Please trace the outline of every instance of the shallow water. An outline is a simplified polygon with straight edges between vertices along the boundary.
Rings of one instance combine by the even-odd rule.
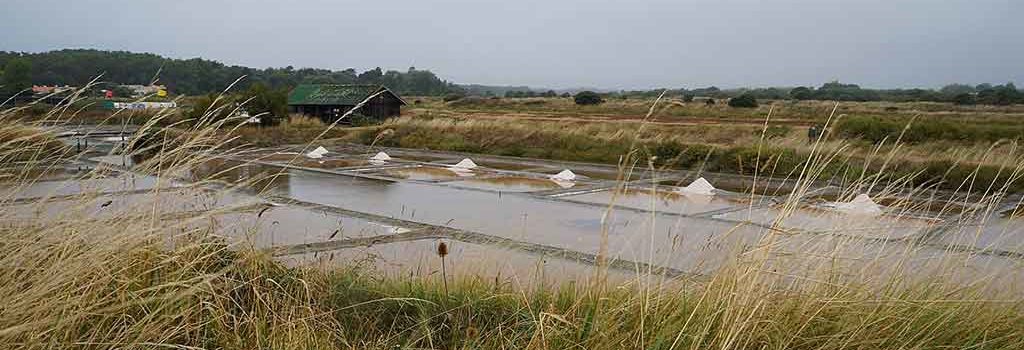
[[[689,219],[624,211],[612,211],[603,225],[601,219],[605,211],[601,207],[533,198],[525,195],[506,195],[413,183],[379,181],[294,171],[289,178],[287,189],[278,193],[296,199],[389,217],[468,230],[502,237],[595,254],[600,250],[603,229],[607,228],[610,256],[628,260],[664,262],[671,266],[683,268],[734,243],[756,237],[758,230],[748,226],[698,219]],[[720,241],[716,236],[725,232],[733,233]],[[709,242],[714,244],[714,249],[708,248]]]
[[[482,173],[477,170],[456,172],[447,168],[427,166],[415,166],[413,167],[394,169],[374,173],[372,174],[381,175],[398,179],[426,181],[444,181],[477,176]]]
[[[681,214],[693,214],[730,208],[747,205],[744,201],[720,196],[711,196],[684,194],[659,189],[654,193],[649,189],[628,189],[616,195],[614,190],[561,197],[565,199],[604,205],[614,204],[620,206],[645,210],[654,210],[668,213]]]
[[[1024,254],[1024,219],[1014,218],[991,217],[984,220],[976,220],[956,225],[936,239],[939,242],[950,244],[971,246],[987,250],[999,250],[1015,252]]]
[[[451,185],[460,187],[482,189],[512,192],[529,192],[552,189],[564,188],[557,183],[549,179],[535,178],[516,176],[501,176],[499,177],[490,177],[469,179],[448,183]]]
[[[521,193],[561,188],[542,174],[513,175],[481,169],[462,174],[441,166],[422,165],[404,168],[374,168],[361,173],[422,182],[376,180],[219,160],[194,167],[186,177],[196,180],[212,178],[230,183],[251,181],[244,188],[258,192],[264,188],[281,196],[375,215],[467,230],[514,240],[590,254],[600,254],[605,234],[610,258],[655,264],[693,272],[709,272],[757,243],[768,232],[779,233],[772,238],[779,255],[772,258],[773,267],[793,271],[818,268],[839,258],[853,271],[864,271],[863,264],[878,264],[907,251],[905,244],[894,241],[910,239],[936,223],[915,217],[914,205],[898,206],[888,212],[896,215],[871,217],[844,214],[803,205],[776,223],[783,211],[763,198],[756,198],[753,206],[745,195],[694,196],[678,194],[663,186],[652,195],[649,182],[625,192],[613,203],[633,210],[607,208],[613,193],[606,191],[559,197],[567,201]],[[262,248],[396,234],[405,229],[297,206],[277,206],[265,210],[249,209],[245,212],[223,213],[173,223],[184,228],[212,224],[234,241]],[[57,201],[40,206],[24,205],[7,208],[9,217],[18,220],[46,217],[59,218],[76,211],[101,219],[121,209],[156,206],[168,214],[260,203],[258,199],[242,194],[205,198],[201,192],[176,187],[161,198],[147,198],[149,193],[101,197],[74,205]],[[527,246],[524,251],[470,243],[453,242],[451,261],[477,276],[491,276],[497,272],[506,276],[561,275],[569,279],[588,274],[587,263],[542,258]],[[394,243],[333,251],[337,260],[357,260],[374,254],[373,265],[393,273],[434,274],[433,240]],[[156,188],[156,179],[142,175],[77,181],[45,181],[17,190],[14,199],[97,191],[107,192]],[[1002,219],[961,229],[935,239],[939,243],[1018,249],[1024,244],[1023,224],[1017,220]],[[339,157],[338,152],[320,161],[299,156],[300,165],[330,169],[367,164],[365,160]],[[933,246],[910,251],[913,260],[922,264],[943,251]],[[616,173],[573,169],[582,176],[614,178]],[[289,257],[295,261],[322,262],[325,253]],[[670,214],[693,214],[706,213],[709,218],[685,218]],[[845,248],[839,256],[833,253],[839,245]],[[884,244],[864,239],[889,239]],[[462,157],[445,157],[453,163]],[[775,231],[763,228],[777,223]],[[296,155],[270,156],[291,159]],[[662,213],[643,212],[652,209]]]
[[[406,229],[370,221],[365,219],[344,216],[305,208],[285,206],[278,206],[263,210],[217,215],[212,218],[212,222],[219,230],[235,240],[261,248],[333,241],[387,235],[406,232]]]
[[[777,207],[757,208],[750,210],[741,210],[713,215],[718,218],[747,221],[767,225],[771,225],[777,222],[779,226],[807,231],[816,231],[867,238],[898,239],[909,237],[919,233],[935,224],[933,220],[923,220],[912,217],[888,216],[871,216],[842,213],[830,210],[822,210],[801,206],[785,216],[783,210]]]
[[[13,198],[18,199],[27,198],[70,195],[86,193],[100,193],[152,189],[158,187],[169,188],[177,185],[172,180],[160,180],[155,177],[140,175],[125,175],[123,176],[107,178],[72,180],[39,181],[27,185],[14,187],[8,186],[0,186],[0,197],[5,198]]]
[[[443,241],[449,249],[444,262],[449,277],[478,278],[490,282],[496,281],[513,286],[533,286],[542,281],[546,284],[568,283],[589,280],[597,273],[592,265],[560,258],[537,255],[498,246],[490,246],[450,240],[429,239],[423,240],[389,243],[370,246],[281,257],[277,259],[292,265],[314,265],[326,268],[339,267],[367,266],[386,276],[401,278],[441,278],[441,260],[437,253],[438,244]],[[634,274],[626,271],[610,270],[608,276],[612,282],[632,280]]]

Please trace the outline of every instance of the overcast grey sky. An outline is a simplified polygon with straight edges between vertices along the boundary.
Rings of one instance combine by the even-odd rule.
[[[297,1],[152,0],[2,0],[0,15],[0,50],[36,52],[62,48],[92,48],[150,52],[177,58],[201,57],[251,67],[288,66],[363,70],[377,66],[403,70],[410,66],[431,70],[454,82],[549,87],[651,88],[658,87],[817,85],[833,78],[872,87],[935,87],[952,82],[981,83],[1024,82],[1024,0],[674,0],[401,0],[379,1],[325,0]]]

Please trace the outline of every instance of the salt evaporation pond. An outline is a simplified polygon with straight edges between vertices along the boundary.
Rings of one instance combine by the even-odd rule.
[[[453,186],[459,187],[512,192],[528,192],[551,189],[564,188],[556,182],[549,179],[525,177],[521,176],[502,176],[498,177],[487,177],[475,178],[447,183]]]
[[[388,243],[356,248],[285,256],[277,259],[292,265],[310,265],[328,267],[361,265],[373,268],[385,276],[406,278],[410,276],[441,278],[441,259],[436,255],[437,245],[444,241],[449,247],[445,261],[447,273],[451,276],[469,276],[516,286],[533,286],[539,284],[562,283],[590,280],[594,275],[593,266],[588,263],[538,255],[501,247],[437,239]],[[628,271],[610,270],[608,276],[610,281],[615,282],[635,280],[636,276]]]
[[[664,190],[658,190],[653,193],[650,189],[638,188],[631,188],[617,194],[613,191],[606,191],[561,197],[565,199],[597,204],[608,205],[613,203],[620,206],[644,210],[654,210],[668,213],[683,214],[694,214],[744,206],[748,203],[741,200],[716,196],[690,195]]]

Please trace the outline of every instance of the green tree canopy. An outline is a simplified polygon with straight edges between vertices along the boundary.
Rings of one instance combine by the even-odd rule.
[[[399,94],[416,95],[439,95],[463,90],[458,86],[443,80],[428,70],[411,69],[407,72],[388,71],[378,68],[359,73],[352,69],[336,71],[324,69],[308,68],[297,69],[293,67],[257,69],[240,66],[230,66],[219,62],[197,58],[183,60],[166,58],[154,54],[78,49],[38,53],[0,52],[0,68],[15,60],[25,60],[31,63],[31,72],[28,80],[29,84],[83,86],[98,76],[104,81],[119,84],[132,84],[147,85],[154,82],[166,85],[173,94],[198,95],[221,92],[239,78],[245,76],[235,87],[236,91],[245,91],[254,84],[263,84],[272,89],[290,88],[302,83],[358,84],[383,84]]]
[[[32,87],[32,83],[31,72],[32,68],[31,64],[28,60],[21,58],[8,60],[3,66],[3,70],[2,89],[5,94],[11,95]]]
[[[599,104],[604,102],[601,96],[595,92],[591,91],[581,91],[574,96],[575,102],[578,105],[594,105]]]
[[[284,89],[273,89],[262,83],[255,83],[242,96],[240,100],[244,102],[243,108],[252,116],[260,116],[261,124],[265,125],[269,125],[274,123],[275,118],[286,117],[288,112],[287,99],[288,91]]]
[[[727,102],[730,107],[741,108],[756,108],[758,105],[757,99],[753,95],[748,93],[741,94],[743,95],[732,98]]]

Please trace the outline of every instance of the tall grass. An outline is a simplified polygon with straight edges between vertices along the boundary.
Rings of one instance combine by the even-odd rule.
[[[434,275],[381,276],[365,265],[287,267],[271,259],[267,253],[223,238],[222,226],[209,223],[223,213],[251,203],[233,203],[185,213],[177,212],[164,202],[180,190],[191,196],[227,195],[236,188],[219,183],[217,174],[196,173],[195,169],[221,155],[234,154],[238,130],[228,122],[203,118],[157,129],[162,113],[142,122],[140,135],[119,152],[146,157],[129,172],[101,169],[72,176],[76,179],[128,178],[142,174],[159,177],[161,184],[145,192],[149,199],[124,205],[102,205],[107,198],[97,190],[61,199],[62,211],[45,214],[58,201],[18,198],[19,190],[37,184],[43,176],[31,176],[41,164],[57,166],[81,156],[68,147],[55,152],[30,151],[32,164],[25,163],[24,135],[50,140],[39,124],[29,123],[12,110],[0,114],[0,143],[0,166],[13,175],[2,198],[0,260],[0,343],[5,348],[174,348],[275,349],[355,348],[708,349],[1019,349],[1024,347],[1024,290],[1012,281],[1022,273],[1020,261],[993,260],[982,270],[977,262],[991,258],[950,250],[921,261],[920,246],[883,250],[848,237],[795,238],[799,233],[768,229],[752,246],[740,247],[701,278],[670,278],[637,272],[635,278],[603,288],[587,283],[516,287],[470,276],[455,276],[447,287]],[[596,141],[609,146],[622,139],[637,147],[611,148],[624,170],[656,164],[639,147],[665,137],[640,128],[598,130]],[[809,185],[844,147],[814,147],[801,173],[792,176]],[[489,123],[466,125],[494,138],[534,140],[553,136],[532,128],[511,134]],[[447,140],[447,135],[397,131],[386,141],[401,144],[429,137]],[[993,183],[985,197],[972,199],[994,209],[1007,192],[1002,183]],[[47,114],[47,121],[66,121],[75,111],[57,108]],[[754,168],[761,176],[782,175],[765,169],[758,151]],[[796,191],[785,207],[796,208],[806,191]],[[1018,175],[1022,164],[1010,162],[1000,169]],[[567,136],[548,147],[571,146],[578,142]],[[479,140],[478,147],[494,147],[497,143]],[[167,186],[188,179],[185,189]],[[871,185],[873,178],[865,175],[858,183]],[[578,125],[583,130],[600,126]]]

